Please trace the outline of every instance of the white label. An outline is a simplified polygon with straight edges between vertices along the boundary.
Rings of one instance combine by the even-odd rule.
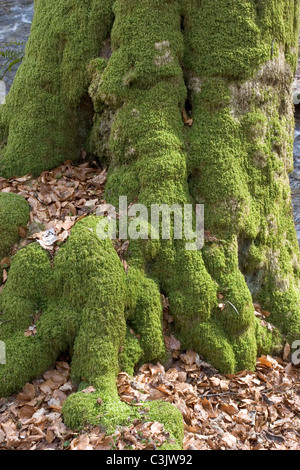
[[[5,343],[2,341],[0,341],[0,364],[6,364],[6,350]]]
[[[5,98],[6,96],[6,87],[5,82],[0,80],[0,105],[3,104],[5,104],[6,100]]]

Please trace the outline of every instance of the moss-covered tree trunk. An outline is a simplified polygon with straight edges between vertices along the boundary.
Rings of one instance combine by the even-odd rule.
[[[5,322],[0,327],[7,346],[7,364],[0,369],[0,392],[9,394],[53,362],[60,351],[68,349],[72,352],[72,378],[79,382],[83,377],[97,388],[95,394],[74,394],[65,405],[65,420],[73,426],[102,419],[105,424],[120,422],[128,413],[127,407],[117,403],[115,376],[120,367],[131,372],[138,361],[165,360],[160,292],[168,297],[178,336],[183,348],[193,348],[222,372],[254,368],[257,354],[272,351],[282,340],[300,339],[299,251],[293,220],[288,174],[293,167],[293,111],[291,88],[297,60],[298,0],[56,0],[38,0],[25,60],[18,72],[6,103],[0,110],[1,142],[0,174],[5,177],[32,173],[36,175],[68,159],[78,160],[83,148],[110,168],[105,194],[108,202],[118,206],[119,196],[127,196],[129,204],[137,200],[150,209],[151,204],[204,204],[207,239],[202,250],[187,251],[185,240],[131,240],[128,259],[129,271],[125,273],[110,241],[100,241],[96,234],[97,218],[89,217],[75,225],[70,238],[60,250],[51,269],[46,255],[39,246],[31,245],[14,256],[7,283],[0,300]],[[259,323],[254,314],[253,301],[272,313],[270,319],[278,329],[270,331]],[[35,338],[25,338],[23,332],[28,325],[28,318],[37,307],[43,310]],[[161,404],[153,404],[154,414],[159,413],[177,441],[181,438]],[[99,394],[104,398],[101,406],[95,401]]]

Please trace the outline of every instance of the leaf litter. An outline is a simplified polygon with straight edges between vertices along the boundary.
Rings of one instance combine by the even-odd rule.
[[[287,356],[288,346],[285,347],[285,358],[281,357],[262,356],[257,359],[256,370],[252,372],[245,370],[235,374],[222,375],[193,350],[180,352],[180,343],[170,331],[171,324],[167,299],[162,296],[164,308],[164,326],[166,346],[172,358],[165,367],[158,362],[154,364],[148,363],[141,366],[132,378],[126,372],[120,372],[117,378],[118,393],[122,401],[133,406],[153,400],[163,400],[171,403],[178,408],[183,417],[184,429],[184,450],[300,450],[300,368],[292,364]],[[125,427],[118,426],[113,434],[107,435],[101,426],[89,426],[79,432],[67,428],[63,422],[62,407],[67,397],[76,390],[70,379],[70,366],[68,360],[60,360],[50,369],[31,383],[26,384],[17,395],[0,400],[0,450],[155,450],[168,440],[169,436],[161,423],[144,421],[141,417]],[[94,392],[94,388],[90,386],[83,391],[87,393]]]
[[[141,365],[133,377],[122,371],[118,376],[117,383],[120,399],[133,406],[157,399],[170,402],[180,410],[184,424],[184,450],[300,450],[300,368],[290,362],[290,345],[286,343],[282,357],[262,356],[258,358],[255,372],[245,371],[229,375],[222,375],[192,350],[182,352],[180,343],[172,331],[173,317],[169,314],[169,300],[162,295],[164,333],[165,343],[171,359],[165,367],[161,363]],[[112,435],[107,435],[100,426],[88,427],[79,432],[67,428],[63,422],[62,407],[67,397],[76,390],[70,379],[70,364],[65,360],[61,360],[31,383],[27,383],[19,393],[11,397],[0,399],[0,450],[125,450],[129,449],[148,450],[159,448],[170,437],[161,423],[136,420],[126,427],[119,426]],[[7,180],[0,177],[0,191],[22,194],[31,206],[29,226],[19,228],[21,241],[12,248],[12,255],[21,248],[36,240],[53,256],[68,236],[73,225],[82,218],[99,210],[109,215],[110,207],[103,198],[107,170],[99,168],[96,164],[84,163],[76,167],[69,160],[60,167],[43,173],[35,180],[31,175]],[[255,314],[266,328],[272,329],[273,325],[266,320],[271,314],[254,303]],[[128,266],[124,258],[130,242],[117,240],[115,247],[127,272]],[[8,257],[1,260],[2,276],[2,290],[11,261]],[[32,325],[24,332],[27,337],[36,334],[35,322],[39,319],[40,313],[36,312]],[[94,387],[88,387],[85,392],[90,393]],[[222,301],[222,294],[217,296]]]
[[[33,241],[38,241],[43,248],[54,254],[62,243],[68,238],[71,229],[76,222],[89,214],[96,213],[97,209],[107,202],[102,198],[107,175],[107,169],[99,168],[96,163],[85,162],[76,167],[68,160],[62,165],[51,171],[44,171],[36,180],[30,174],[20,178],[5,179],[0,177],[0,191],[16,193],[24,197],[30,205],[30,221],[27,227],[19,227],[21,242],[13,247],[12,254]]]

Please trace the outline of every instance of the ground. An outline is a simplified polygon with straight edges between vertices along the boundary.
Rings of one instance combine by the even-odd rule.
[[[142,364],[135,374],[121,371],[117,379],[118,393],[124,405],[144,404],[144,410],[127,426],[116,426],[107,434],[101,426],[90,426],[79,431],[69,428],[63,423],[62,408],[67,397],[77,390],[77,385],[70,380],[70,357],[63,357],[51,368],[32,382],[27,383],[19,394],[1,400],[0,437],[0,448],[7,449],[111,449],[155,449],[170,442],[170,435],[163,425],[148,416],[148,402],[155,406],[155,400],[172,403],[182,414],[184,422],[184,449],[247,448],[299,448],[300,440],[298,435],[299,421],[298,415],[299,369],[289,362],[288,345],[285,349],[285,359],[262,356],[258,361],[256,371],[229,375],[220,374],[193,351],[185,351],[173,331],[174,318],[170,315],[168,299],[162,295],[164,342],[169,353],[168,363]],[[82,163],[79,167],[67,162],[51,172],[44,172],[36,180],[31,175],[0,181],[2,193],[26,199],[31,207],[29,223],[18,232],[20,239],[12,248],[11,255],[18,253],[21,249],[37,240],[52,261],[59,252],[61,246],[69,237],[71,228],[97,210],[106,215],[111,207],[102,200],[107,171],[94,164]],[[258,305],[254,305],[257,321],[265,331],[272,331],[272,317]],[[129,269],[124,257],[128,248],[128,242],[116,241],[114,247],[120,258],[125,272]],[[37,333],[38,314],[24,329],[23,335],[34,338]],[[10,267],[10,257],[6,256],[1,263],[4,287]],[[82,393],[97,393],[96,389],[87,385]],[[124,360],[124,370],[129,368]]]
[[[229,376],[219,374],[208,364],[201,360],[192,350],[179,355],[178,350],[174,349],[174,360],[171,367],[167,370],[160,364],[144,364],[133,378],[122,372],[118,377],[118,388],[121,399],[128,403],[160,399],[174,404],[182,413],[184,421],[184,450],[220,450],[224,449],[239,450],[300,450],[300,418],[299,413],[300,397],[300,369],[286,360],[264,356],[258,359],[256,372],[244,371],[238,374]],[[90,427],[78,432],[67,428],[63,423],[61,411],[65,399],[74,389],[69,379],[70,367],[66,361],[59,361],[40,378],[25,386],[19,394],[0,401],[0,450],[44,450],[48,449],[61,450],[153,450],[158,449],[169,437],[160,423],[146,420],[143,416],[126,427],[117,427],[111,435],[106,435],[99,426]],[[173,347],[178,347],[174,337],[170,337]]]

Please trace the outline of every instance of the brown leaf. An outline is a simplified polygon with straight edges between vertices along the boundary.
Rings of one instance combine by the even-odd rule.
[[[22,238],[26,238],[27,234],[27,228],[25,227],[20,226],[18,229],[19,235]]]
[[[8,445],[12,445],[12,446],[17,443],[18,443],[18,433],[16,425],[11,418],[9,420],[1,424],[2,429],[5,434],[6,440]]]
[[[106,182],[107,176],[107,172],[105,169],[104,171],[100,173],[100,174],[89,180],[89,183],[94,185],[95,186],[102,186]]]
[[[195,352],[191,350],[189,350],[185,353],[180,355],[180,359],[186,364],[190,366],[196,364],[198,360],[198,354]]]
[[[82,434],[84,435],[80,435],[71,442],[71,449],[74,450],[74,449],[79,450],[83,450],[88,446],[89,442],[89,436],[86,434]]]
[[[288,361],[290,356],[291,348],[289,344],[287,342],[284,347],[283,354],[283,360]]]
[[[20,419],[22,419],[26,420],[31,418],[35,412],[36,410],[33,406],[25,405],[21,407],[18,414]]]
[[[22,390],[18,396],[22,394],[24,396],[30,399],[26,400],[26,401],[30,401],[31,400],[36,396],[36,392],[35,388],[33,384],[28,383],[26,384],[25,384]]]
[[[258,365],[261,366],[268,368],[273,368],[274,364],[274,362],[270,356],[268,356],[262,355],[258,360]]]
[[[98,443],[97,444],[94,449],[97,450],[111,450],[113,445],[114,445],[114,440],[112,436],[107,436],[109,437],[105,437],[105,439]]]
[[[9,257],[6,257],[2,259],[1,262],[1,268],[7,268],[11,265],[10,264],[11,261]]]
[[[237,413],[239,414],[236,414],[235,418],[234,418],[236,422],[241,423],[243,423],[250,424],[252,421],[251,417],[248,415],[247,410],[242,410]]]
[[[46,432],[46,439],[47,443],[51,444],[54,440],[55,440],[56,436],[55,432],[50,428],[48,428]]]
[[[67,362],[63,361],[57,361],[56,363],[56,367],[58,371],[63,372],[63,371],[68,372],[70,372],[70,366]]]
[[[40,385],[39,386],[40,390],[46,395],[52,394],[52,391],[56,388],[58,388],[58,384],[54,383],[50,378]]]
[[[235,448],[237,443],[237,438],[228,432],[226,432],[222,437],[222,443],[226,445],[227,447],[231,448]]]
[[[239,408],[233,403],[229,404],[227,403],[223,403],[220,408],[221,410],[226,412],[226,413],[230,415],[234,415],[239,413]]]
[[[188,117],[187,112],[185,108],[183,108],[182,113],[184,124],[189,125],[187,126],[192,126],[193,124],[193,119]]]
[[[90,386],[86,388],[82,390],[81,389],[81,393],[92,393],[96,392],[96,391],[95,387],[91,386]]]
[[[179,351],[181,347],[180,341],[171,334],[170,336],[165,336],[165,341],[167,348],[175,351]]]
[[[67,379],[65,375],[59,374],[59,372],[58,372],[54,374],[53,374],[51,378],[52,381],[60,386],[66,383],[67,381]]]

